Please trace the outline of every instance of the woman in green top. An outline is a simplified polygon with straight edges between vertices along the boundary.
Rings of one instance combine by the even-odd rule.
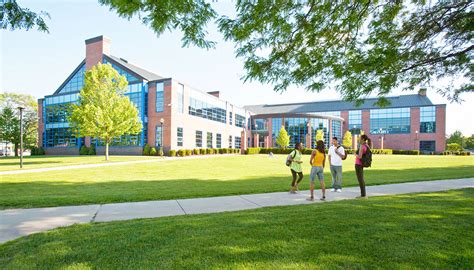
[[[301,154],[302,148],[303,148],[302,143],[298,142],[297,144],[296,142],[295,149],[290,153],[290,157],[291,165],[290,165],[292,176],[292,181],[290,193],[295,193],[298,189],[298,185],[301,181],[303,178],[302,165],[300,164],[304,163],[301,161],[302,157],[302,152]],[[298,176],[298,181],[297,178],[297,174]]]

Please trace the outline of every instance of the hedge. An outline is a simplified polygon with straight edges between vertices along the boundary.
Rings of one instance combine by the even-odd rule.
[[[392,153],[395,155],[420,155],[420,151],[418,150],[392,150]]]
[[[176,150],[170,150],[168,154],[171,158],[172,157],[176,156]]]
[[[43,148],[42,147],[38,147],[33,146],[30,150],[31,150],[31,155],[45,155],[45,152]]]
[[[182,149],[181,149],[177,151],[177,156],[183,157],[185,155],[185,151]]]
[[[252,148],[247,148],[246,152],[244,153],[248,155],[251,154],[259,154],[260,152],[260,148],[256,147]]]
[[[200,150],[199,149],[195,149],[193,150],[194,154],[195,155],[200,155]]]
[[[157,154],[157,149],[156,151],[155,147],[151,147],[150,151],[149,152],[150,155],[152,156],[156,156]]]
[[[470,156],[471,154],[471,152],[467,151],[444,151],[439,154],[441,155],[455,155],[466,156]]]

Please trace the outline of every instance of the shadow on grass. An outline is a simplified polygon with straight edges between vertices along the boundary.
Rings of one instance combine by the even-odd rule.
[[[180,179],[151,180],[133,179],[122,181],[74,182],[55,180],[47,181],[38,181],[11,183],[0,183],[0,208],[24,208],[109,203],[176,199],[234,195],[286,191],[290,189],[291,176],[276,176],[274,177],[259,177],[229,180],[188,178]],[[474,177],[474,166],[460,166],[448,168],[423,168],[399,170],[366,170],[366,185],[374,185],[421,181]],[[344,174],[343,187],[359,186],[353,171],[352,171]],[[300,189],[309,189],[309,176],[305,175],[304,179],[300,185]],[[330,174],[325,174],[326,187],[330,187]],[[82,175],[74,175],[76,181],[80,181]]]
[[[60,269],[82,266],[93,268],[147,269],[159,267],[165,269],[211,269],[232,268],[299,269],[303,268],[342,269],[414,269],[470,269],[474,262],[471,251],[473,247],[472,215],[474,202],[474,188],[447,192],[374,198],[367,201],[345,201],[323,204],[266,208],[239,212],[171,217],[73,226],[19,239],[0,246],[0,267],[5,268],[44,268]],[[423,218],[434,214],[438,219]]]

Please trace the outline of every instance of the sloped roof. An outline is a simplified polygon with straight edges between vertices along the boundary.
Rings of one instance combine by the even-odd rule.
[[[119,65],[123,67],[135,75],[137,75],[143,79],[149,81],[164,79],[165,77],[158,75],[142,68],[134,65],[130,63],[126,60],[121,58],[110,55],[106,55],[104,54],[105,57]]]
[[[244,106],[244,108],[256,114],[266,114],[289,113],[298,113],[321,112],[331,111],[354,110],[363,110],[381,108],[373,104],[377,101],[377,98],[367,98],[363,104],[358,107],[352,102],[336,100],[332,101],[320,101],[300,103],[278,104],[270,104],[252,105]],[[392,97],[387,97],[391,104],[384,108],[412,107],[419,106],[428,106],[433,104],[427,96],[416,94],[404,95]]]

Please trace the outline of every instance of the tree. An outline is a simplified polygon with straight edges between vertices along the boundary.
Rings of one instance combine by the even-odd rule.
[[[347,148],[352,148],[352,135],[350,131],[346,131],[344,136],[342,145]]]
[[[282,148],[284,149],[289,146],[290,138],[290,137],[284,127],[282,126],[276,139],[276,143]]]
[[[459,145],[463,148],[465,147],[465,143],[463,135],[461,131],[457,130],[454,132],[447,138],[446,143],[447,144],[457,143]]]
[[[103,139],[106,147],[105,155],[105,159],[108,160],[108,148],[114,137],[121,136],[127,134],[136,134],[140,132],[142,128],[142,124],[139,119],[138,114],[138,110],[124,94],[127,89],[128,84],[126,78],[122,76],[109,64],[103,64],[99,63],[85,73],[84,82],[84,87],[81,91],[79,97],[79,104],[72,105],[72,112],[68,119],[68,121],[79,137],[89,136],[95,138]]]
[[[323,142],[324,140],[324,131],[320,129],[316,131],[316,141],[322,140]]]
[[[19,112],[18,107],[23,107],[23,137],[24,145],[29,148],[37,144],[38,126],[37,103],[36,99],[31,95],[12,93],[0,93],[0,140],[14,145],[15,151],[15,156],[18,156],[18,152],[20,141],[20,129]]]
[[[474,135],[471,135],[471,137],[466,137],[464,138],[465,144],[465,148],[468,149],[473,150],[474,148]]]
[[[216,43],[208,39],[206,29],[210,22],[215,22],[226,40],[235,43],[237,57],[243,58],[246,71],[244,79],[274,84],[274,91],[284,91],[291,85],[303,86],[310,91],[320,91],[326,88],[335,87],[345,99],[360,104],[365,96],[376,93],[379,98],[378,105],[383,106],[388,104],[386,97],[395,87],[410,91],[419,86],[431,86],[451,100],[459,101],[461,93],[474,91],[472,66],[473,38],[474,1],[381,1],[377,0],[305,1],[234,1],[236,14],[233,18],[218,13],[210,4],[203,0],[192,1],[184,0],[138,1],[98,0],[103,5],[108,6],[120,16],[128,19],[137,16],[159,35],[168,30],[177,30],[183,33],[183,46],[195,45],[207,49],[213,48]],[[435,81],[440,82],[444,80],[455,83],[430,85]]]
[[[30,30],[36,26],[39,31],[45,32],[49,33],[49,30],[45,22],[43,17],[50,18],[49,14],[43,11],[36,13],[26,8],[22,8],[17,4],[16,0],[8,0],[0,2],[0,25],[2,29],[8,29],[12,30],[21,29]]]

